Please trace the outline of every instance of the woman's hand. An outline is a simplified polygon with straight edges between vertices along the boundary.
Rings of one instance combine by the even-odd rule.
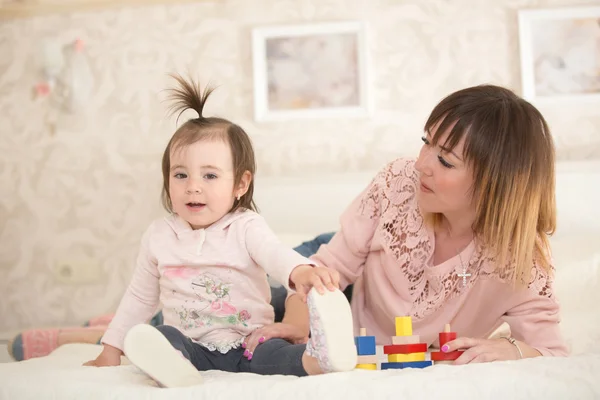
[[[290,275],[290,281],[294,284],[296,293],[300,296],[303,302],[306,302],[306,298],[309,291],[313,286],[320,294],[324,294],[326,289],[333,291],[339,287],[339,273],[332,269],[324,267],[314,267],[310,265],[300,265],[295,268]]]
[[[103,367],[110,366],[119,366],[121,363],[121,355],[124,353],[119,349],[105,344],[102,351],[95,360],[89,361],[82,365],[87,366]]]
[[[464,352],[453,364],[460,365],[472,363],[477,363],[508,360],[516,360],[521,358],[518,349],[506,339],[502,338],[496,339],[478,339],[462,337],[446,343],[440,350],[445,353],[451,352],[457,350],[464,350]],[[538,356],[541,354],[537,350],[525,345],[521,342],[516,342],[519,346],[525,357],[531,357]]]
[[[276,323],[262,327],[256,330],[246,337],[241,346],[246,349],[244,356],[251,360],[254,352],[257,346],[272,338],[281,338],[293,344],[300,344],[305,343],[309,340],[306,332],[294,325],[283,323]]]

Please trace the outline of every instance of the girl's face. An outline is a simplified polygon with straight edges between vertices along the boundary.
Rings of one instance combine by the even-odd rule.
[[[193,229],[201,229],[206,228],[224,217],[231,209],[237,196],[243,196],[246,192],[251,180],[250,172],[245,172],[238,186],[234,184],[234,176],[232,156],[230,146],[223,140],[210,140],[208,141],[199,141],[171,152],[170,159],[169,195],[172,203],[173,211],[190,224]]]

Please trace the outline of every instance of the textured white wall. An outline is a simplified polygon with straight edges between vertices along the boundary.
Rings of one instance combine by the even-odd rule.
[[[371,170],[400,155],[416,155],[422,126],[430,110],[440,98],[457,89],[481,83],[495,83],[520,91],[517,19],[517,9],[599,3],[595,1],[551,0],[405,0],[229,0],[220,2],[147,7],[0,22],[0,219],[0,328],[77,323],[94,314],[113,311],[131,274],[139,237],[151,219],[159,215],[160,155],[176,124],[167,117],[162,90],[171,84],[167,72],[191,72],[220,86],[209,103],[209,112],[237,121],[252,136],[257,151],[260,177],[268,177]],[[257,26],[364,19],[369,25],[369,46],[375,113],[370,119],[301,121],[256,124],[253,119],[250,31]],[[86,116],[59,115],[46,101],[34,100],[30,91],[39,78],[35,62],[39,44],[45,39],[69,40],[78,37],[85,41],[95,81]],[[597,104],[542,107],[555,133],[560,159],[600,158],[600,117]],[[78,267],[74,272],[92,280],[89,284],[72,285],[59,280],[53,270],[64,262]]]

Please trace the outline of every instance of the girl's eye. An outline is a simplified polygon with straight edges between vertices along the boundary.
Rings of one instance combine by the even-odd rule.
[[[441,155],[437,155],[438,159],[442,165],[446,168],[453,168],[454,166],[446,161]]]
[[[217,178],[217,176],[215,174],[211,173],[205,175],[205,179],[212,180]]]
[[[423,144],[429,145],[430,143],[428,139],[424,136],[420,139],[425,143]]]
[[[182,173],[177,173],[173,176],[177,179],[184,179],[188,176],[186,174]]]

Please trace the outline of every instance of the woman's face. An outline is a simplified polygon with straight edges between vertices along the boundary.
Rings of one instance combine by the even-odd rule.
[[[473,176],[471,169],[465,161],[463,156],[464,136],[454,149],[450,151],[442,147],[445,142],[452,125],[443,133],[438,142],[437,146],[431,145],[431,140],[435,133],[436,125],[423,138],[424,143],[415,166],[420,175],[420,184],[417,194],[417,198],[420,209],[426,213],[440,213],[446,216],[466,214],[472,215],[474,208],[472,198]]]

